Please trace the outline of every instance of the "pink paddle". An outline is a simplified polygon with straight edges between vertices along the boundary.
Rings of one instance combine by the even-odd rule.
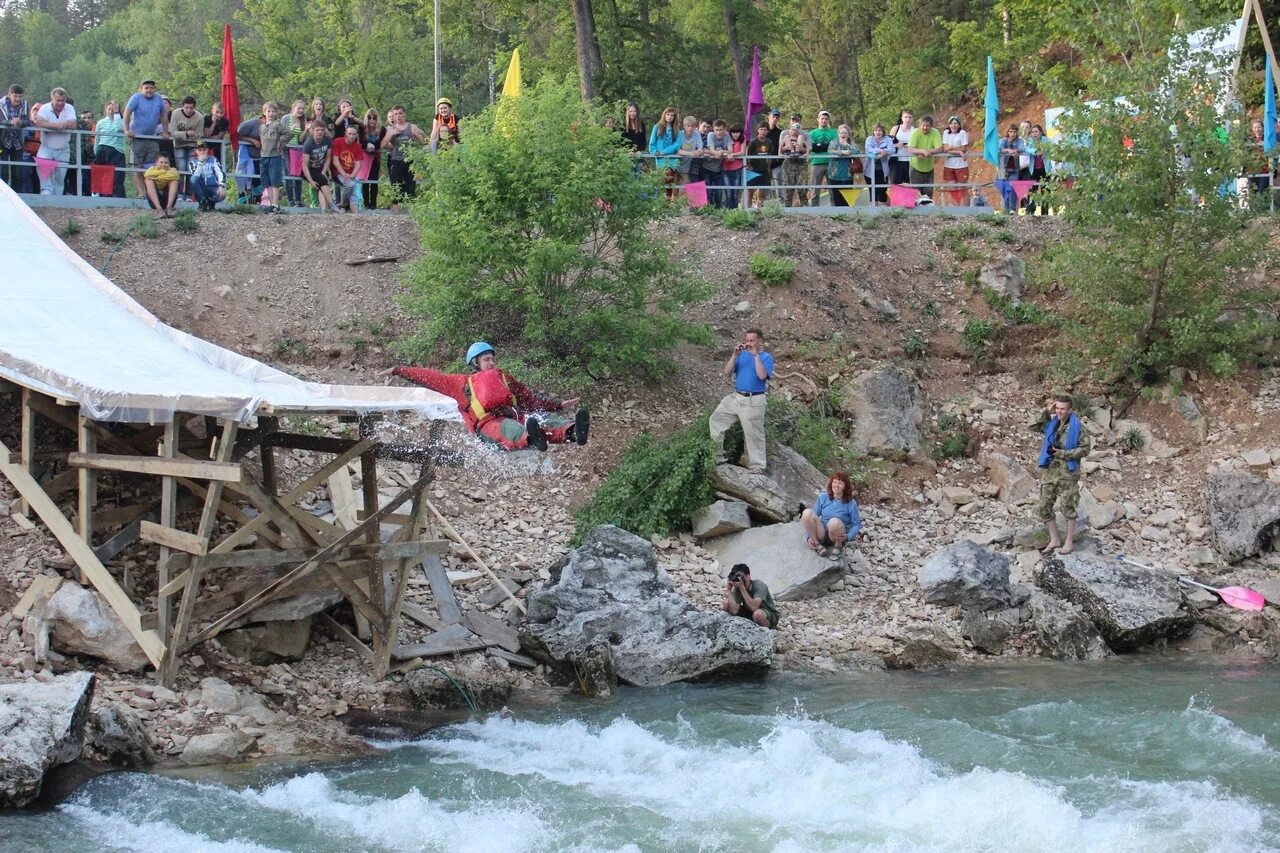
[[[1226,604],[1234,608],[1249,611],[1262,611],[1268,602],[1264,596],[1255,590],[1243,587],[1231,587],[1215,588],[1186,577],[1178,577],[1179,582],[1215,593]],[[1129,559],[1123,555],[1118,555],[1117,559],[1122,562],[1154,571],[1154,567]]]

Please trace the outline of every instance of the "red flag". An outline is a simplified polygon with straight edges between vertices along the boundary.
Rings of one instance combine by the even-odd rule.
[[[226,24],[224,29],[223,64],[221,87],[221,98],[229,128],[229,132],[232,149],[231,154],[234,162],[235,150],[238,146],[238,127],[241,122],[241,118],[230,25]]]

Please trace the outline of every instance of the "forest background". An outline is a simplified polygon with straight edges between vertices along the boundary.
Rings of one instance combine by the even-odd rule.
[[[520,48],[525,81],[578,73],[583,93],[609,102],[637,100],[647,124],[669,103],[683,112],[734,121],[743,114],[753,46],[760,46],[767,102],[811,117],[823,107],[861,136],[874,121],[891,122],[901,107],[940,114],[981,100],[987,54],[994,56],[1008,104],[1035,90],[1049,92],[1087,91],[1083,56],[1104,46],[1082,42],[1081,20],[1102,12],[1091,0],[1045,3],[1035,0],[481,0],[439,0],[441,26],[440,89],[464,116],[478,112],[494,100],[513,49]],[[247,107],[269,100],[323,97],[332,111],[339,98],[350,98],[358,111],[403,103],[418,122],[429,120],[435,96],[431,0],[0,0],[0,84],[22,83],[33,102],[58,85],[98,115],[107,98],[127,99],[143,76],[154,77],[171,99],[193,94],[203,110],[219,93],[222,24],[232,22],[241,97]],[[1132,3],[1135,16],[1176,20],[1187,31],[1239,17],[1239,0],[1150,0]],[[1262,49],[1256,29],[1251,29],[1242,64],[1240,100],[1253,113],[1262,105]],[[1280,0],[1260,3],[1269,23],[1280,14]]]

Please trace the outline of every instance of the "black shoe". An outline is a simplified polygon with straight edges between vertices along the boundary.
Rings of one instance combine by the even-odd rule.
[[[535,418],[531,418],[526,421],[527,439],[528,446],[541,451],[546,451],[548,446],[547,438],[539,422]]]
[[[587,408],[581,408],[576,412],[575,422],[566,432],[566,438],[575,442],[580,446],[588,444],[590,425],[590,417]]]

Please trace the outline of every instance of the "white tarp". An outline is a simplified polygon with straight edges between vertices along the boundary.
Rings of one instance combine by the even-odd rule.
[[[456,403],[450,397],[419,387],[326,385],[304,381],[262,363],[167,326],[70,249],[7,185],[0,181],[0,257],[6,258],[4,279],[0,281],[0,376],[44,393],[79,402],[83,415],[99,421],[160,422],[179,411],[247,422],[265,405],[276,411],[412,412],[429,419],[460,420]]]

